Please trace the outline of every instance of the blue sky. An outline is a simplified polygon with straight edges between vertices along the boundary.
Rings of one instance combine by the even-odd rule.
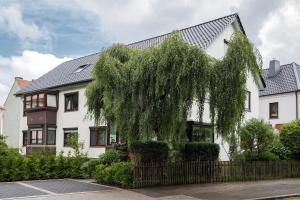
[[[206,0],[113,0],[41,0],[37,1],[27,0],[0,0],[0,106],[4,103],[6,96],[13,82],[15,76],[21,76],[29,80],[37,78],[62,62],[74,58],[101,51],[114,43],[129,43],[200,23],[235,12],[239,13],[246,32],[251,41],[256,45],[262,54],[267,68],[269,59],[274,58],[280,59],[281,63],[300,62],[298,51],[300,47],[300,32],[296,30],[300,27],[300,1],[296,0],[233,0],[229,1],[225,0],[210,1]]]

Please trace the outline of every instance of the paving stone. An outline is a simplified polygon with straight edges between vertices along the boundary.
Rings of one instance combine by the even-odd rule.
[[[31,196],[46,195],[46,193],[30,188],[23,186],[15,182],[11,182],[13,183],[0,183],[0,199],[8,198],[21,197]]]

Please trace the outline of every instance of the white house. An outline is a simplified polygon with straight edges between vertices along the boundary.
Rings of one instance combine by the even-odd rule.
[[[4,108],[0,106],[0,135],[2,135],[3,131],[2,132],[3,126],[3,116]]]
[[[300,66],[294,62],[289,64],[284,65],[280,65],[280,62],[277,60],[271,60],[270,63],[269,68],[264,70],[263,75],[266,84],[266,88],[264,90],[260,91],[259,106],[260,109],[259,116],[261,118],[273,128],[279,130],[282,126],[282,125],[291,121],[299,118],[299,114],[300,94],[299,92],[300,88]]]
[[[27,145],[23,149],[29,153],[41,149],[67,153],[70,149],[66,142],[69,136],[74,133],[79,133],[79,140],[84,142],[84,151],[91,157],[97,157],[114,143],[120,141],[116,131],[105,124],[99,127],[95,127],[94,121],[86,118],[87,107],[85,107],[86,99],[84,94],[87,84],[92,81],[91,70],[99,58],[100,53],[96,53],[62,63],[32,83],[32,84],[16,93],[17,97],[25,99],[23,107],[26,115],[23,116],[23,112],[19,113],[21,119],[19,132],[16,134],[20,137],[12,136],[17,141],[27,141]],[[225,54],[227,48],[227,44],[233,34],[237,31],[245,33],[237,13],[224,17],[180,30],[180,33],[185,41],[190,44],[203,49],[210,55],[216,58],[222,58]],[[258,87],[255,83],[253,77],[249,76],[247,83],[248,94],[246,119],[254,117],[258,118],[259,96],[259,91],[263,86],[262,82]],[[170,34],[165,34],[159,36],[133,43],[128,45],[128,47],[141,49],[160,44]],[[197,110],[193,108],[188,119],[188,125],[191,137],[190,140],[194,140],[193,133],[199,131],[199,124],[197,116]],[[226,150],[228,150],[228,146],[222,144],[221,138],[215,138],[215,141],[221,145],[221,160],[229,159]],[[208,103],[204,112],[204,120],[209,127],[209,121]]]
[[[4,104],[3,121],[3,123],[2,134],[6,137],[6,141],[8,145],[14,148],[19,148],[22,144],[19,140],[23,138],[21,136],[20,138],[21,128],[20,130],[21,125],[20,123],[23,116],[23,106],[22,108],[23,103],[21,98],[16,98],[15,93],[29,85],[32,81],[23,80],[23,78],[19,77],[15,77],[15,79]]]

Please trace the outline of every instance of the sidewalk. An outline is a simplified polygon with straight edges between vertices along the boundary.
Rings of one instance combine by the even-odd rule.
[[[248,199],[261,199],[285,195],[300,194],[300,179],[285,179],[283,180],[257,181],[258,182],[239,182],[231,183],[213,184],[191,185],[161,187],[158,187],[141,189],[127,190],[117,188],[110,190],[95,191],[91,192],[75,193],[50,195],[31,197],[22,197],[21,200],[32,200],[36,199],[41,200],[87,200],[91,199],[104,200],[177,200],[192,200],[201,199],[225,200]]]

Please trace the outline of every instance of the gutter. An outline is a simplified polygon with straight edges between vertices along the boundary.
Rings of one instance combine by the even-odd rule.
[[[298,108],[298,91],[295,92],[296,102],[296,119],[299,119]]]
[[[295,63],[292,63],[293,67],[293,69],[296,81],[297,87],[297,91],[295,91],[295,95],[296,99],[295,98],[296,102],[296,118],[297,120],[299,116],[298,115],[298,92],[300,88],[300,82],[297,70],[296,65]]]

